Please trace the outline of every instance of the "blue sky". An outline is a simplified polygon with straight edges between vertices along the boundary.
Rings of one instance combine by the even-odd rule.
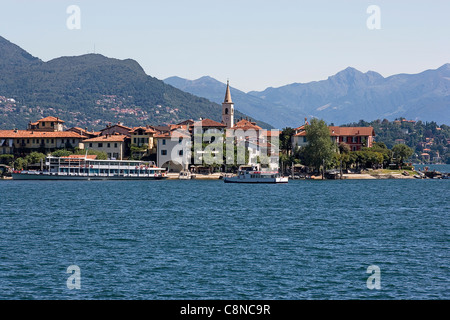
[[[225,83],[229,77],[231,85],[244,91],[261,90],[271,86],[276,87],[295,82],[306,82],[324,79],[349,66],[364,72],[372,70],[387,76],[398,73],[416,73],[429,69],[434,69],[450,61],[450,0],[423,1],[383,0],[312,1],[278,0],[240,0],[218,1],[214,0],[164,1],[43,0],[0,0],[0,35],[45,61],[61,56],[81,55],[95,51],[109,57],[121,59],[132,58],[139,62],[148,74],[161,79],[175,75],[193,80],[207,74]],[[81,30],[69,30],[65,24],[69,16],[65,11],[69,5],[78,5],[81,11]],[[366,23],[370,15],[366,11],[369,5],[377,5],[381,10],[381,30],[368,30]]]

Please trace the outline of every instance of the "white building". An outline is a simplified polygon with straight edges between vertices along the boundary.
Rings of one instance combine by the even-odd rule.
[[[188,132],[181,130],[172,130],[174,131],[165,132],[153,135],[155,136],[157,148],[157,167],[166,168],[168,172],[179,172],[187,168],[190,161],[191,153],[191,138]]]

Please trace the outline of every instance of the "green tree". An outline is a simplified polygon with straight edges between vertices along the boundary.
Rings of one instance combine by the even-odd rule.
[[[66,157],[73,154],[71,151],[64,149],[60,149],[58,150],[57,150],[51,153],[52,156],[57,157]]]
[[[31,153],[25,157],[26,160],[28,164],[38,164],[42,161],[40,160],[45,160],[46,156],[45,154],[37,152],[33,152]]]
[[[0,155],[0,164],[10,165],[10,163],[14,161],[14,156],[11,154],[4,154]]]
[[[414,151],[409,147],[403,144],[398,144],[393,147],[392,150],[394,156],[397,160],[397,162],[401,164],[406,159],[407,159],[412,156],[412,155]]]
[[[324,164],[326,166],[332,163],[333,155],[336,151],[337,147],[332,141],[330,137],[330,132],[327,125],[324,120],[312,119],[311,123],[305,127],[306,133],[306,137],[308,144],[304,148],[303,152],[305,160],[305,164],[312,167],[317,171],[320,171],[321,166]],[[323,170],[326,168],[322,168]]]
[[[108,159],[107,154],[106,152],[90,149],[88,151],[88,155],[97,155],[97,160],[106,160]],[[81,149],[74,151],[74,154],[79,155],[84,155],[86,154],[86,150]]]
[[[14,169],[17,170],[24,170],[27,166],[28,164],[26,159],[19,157],[14,162]]]
[[[285,127],[280,134],[279,139],[279,144],[280,151],[284,153],[289,154],[292,149],[292,146],[291,139],[295,132],[293,128],[289,127]]]

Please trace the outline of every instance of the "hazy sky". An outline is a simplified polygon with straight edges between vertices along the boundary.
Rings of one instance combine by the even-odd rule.
[[[276,87],[295,82],[306,82],[324,79],[349,66],[364,72],[372,70],[387,76],[398,73],[416,73],[429,69],[434,69],[450,61],[450,0],[419,1],[388,0],[307,1],[283,0],[194,0],[186,1],[176,0],[144,1],[134,0],[120,1],[88,0],[74,1],[56,0],[0,1],[0,35],[45,61],[61,56],[81,55],[95,51],[109,57],[121,59],[131,58],[137,60],[149,75],[162,79],[175,75],[193,80],[207,74],[225,83],[228,77],[232,86],[244,91],[262,90],[269,86]],[[66,23],[70,15],[66,11],[69,5],[76,5],[81,9],[80,29],[69,30]],[[377,5],[381,11],[380,17],[381,29],[370,30],[366,23],[371,14],[367,13],[368,5]]]

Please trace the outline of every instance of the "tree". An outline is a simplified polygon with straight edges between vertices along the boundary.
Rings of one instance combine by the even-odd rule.
[[[22,170],[26,168],[28,164],[26,159],[18,157],[14,162],[14,168],[17,170]]]
[[[14,156],[11,154],[4,154],[0,155],[0,164],[10,165],[10,163],[14,161]]]
[[[97,160],[106,160],[108,159],[107,154],[106,152],[96,150],[92,149],[89,149],[87,154],[90,155],[97,155]],[[79,155],[84,155],[86,154],[86,150],[81,149],[74,151],[74,154]]]
[[[403,144],[398,144],[393,147],[392,150],[394,157],[397,159],[398,163],[403,163],[404,160],[407,159],[412,156],[412,155],[414,151],[409,147]]]
[[[288,154],[292,149],[291,139],[295,132],[293,128],[287,127],[283,129],[279,137],[280,147],[280,151],[284,153]]]
[[[312,167],[317,171],[320,171],[320,168],[323,164],[328,165],[332,163],[333,155],[336,150],[336,145],[332,141],[330,137],[330,132],[326,123],[322,120],[312,119],[311,123],[305,127],[306,133],[306,138],[308,142],[303,151],[305,159],[305,164]]]
[[[72,153],[72,152],[68,150],[64,149],[60,149],[58,150],[57,150],[51,153],[52,156],[57,157],[66,157],[73,154]]]
[[[26,160],[28,164],[38,164],[42,161],[40,160],[45,160],[46,156],[45,154],[36,152],[33,152],[31,153],[25,157]]]

